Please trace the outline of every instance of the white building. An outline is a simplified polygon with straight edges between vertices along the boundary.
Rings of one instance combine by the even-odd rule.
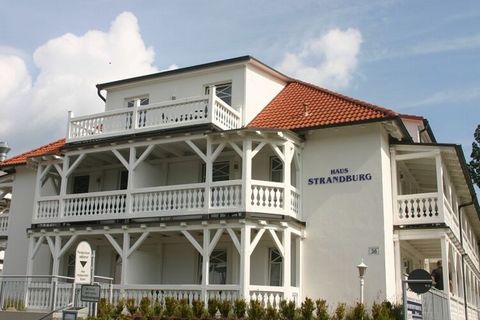
[[[438,260],[442,260],[444,283],[451,277],[451,285],[433,294],[444,300],[453,319],[465,319],[465,308],[472,319],[478,319],[480,282],[479,238],[480,234],[479,208],[460,145],[437,143],[427,121],[421,117],[405,115],[329,91],[288,77],[248,56],[96,85],[99,95],[105,102],[105,109],[96,114],[76,116],[69,114],[67,138],[2,162],[1,189],[13,193],[9,215],[0,215],[0,234],[8,237],[3,275],[44,275],[73,276],[75,247],[79,241],[87,240],[96,252],[95,274],[114,278],[113,300],[123,295],[138,298],[144,295],[172,295],[206,299],[215,296],[229,299],[239,297],[276,301],[280,299],[325,298],[332,304],[359,301],[357,264],[363,260],[368,266],[365,282],[365,301],[401,300],[401,274],[417,268],[432,270]],[[40,308],[49,303],[50,286],[29,287],[24,299],[27,307]],[[56,304],[71,293],[67,278],[61,278]]]

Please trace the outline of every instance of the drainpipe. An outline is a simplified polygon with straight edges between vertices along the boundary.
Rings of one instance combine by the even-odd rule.
[[[101,99],[102,100],[105,102],[106,102],[106,98],[101,94],[101,90],[103,90],[97,87],[97,94]]]
[[[461,262],[462,260],[462,281],[463,285],[464,303],[465,315],[465,319],[468,320],[468,311],[467,298],[466,285],[465,264],[465,259],[466,253],[463,253],[461,257],[462,257]],[[462,208],[472,205],[473,205],[473,201],[467,203],[465,203],[458,206],[459,231],[460,235],[460,241],[461,247],[463,250],[463,235],[462,214]]]

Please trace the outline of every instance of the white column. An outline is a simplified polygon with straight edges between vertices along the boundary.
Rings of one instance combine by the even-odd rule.
[[[208,301],[208,292],[207,290],[209,282],[209,264],[210,256],[208,251],[210,242],[210,230],[206,228],[205,228],[203,232],[203,237],[202,270],[202,292],[203,300],[206,304]]]
[[[121,284],[123,285],[127,284],[127,279],[126,279],[128,271],[127,272],[128,260],[128,252],[130,245],[130,237],[129,233],[125,231],[123,234],[123,239],[122,258],[121,279]]]
[[[436,175],[437,183],[438,201],[439,215],[442,220],[445,221],[445,213],[443,201],[444,194],[443,189],[443,178],[444,180],[443,172],[442,159],[440,153],[438,153],[435,158],[436,164]]]
[[[449,263],[448,265],[449,257],[449,243],[445,235],[440,238],[441,243],[442,265],[443,279],[444,287],[444,291],[448,297],[450,293],[449,282]]]
[[[401,254],[400,241],[397,234],[395,234],[393,239],[394,243],[394,252],[395,272],[396,294],[396,301],[397,303],[401,303],[402,299],[402,281],[403,277],[402,272],[402,265]]]
[[[57,235],[56,237],[55,235],[54,251],[52,254],[53,262],[52,271],[52,275],[59,275],[59,273],[60,255],[59,257],[61,246],[61,237]]]
[[[41,164],[38,164],[37,171],[35,186],[34,195],[34,208],[33,217],[37,218],[38,207],[38,203],[40,196],[41,182],[40,180],[42,172],[42,168]]]
[[[68,180],[67,172],[69,168],[70,158],[69,156],[64,156],[63,162],[63,166],[61,174],[60,199],[59,197],[59,218],[62,218],[65,214],[65,203],[64,198],[66,194],[67,190]]]
[[[28,250],[27,269],[27,276],[32,275],[33,269],[33,253],[35,245],[35,239],[33,235],[30,235],[28,241]]]
[[[242,179],[243,183],[242,188],[242,198],[244,201],[245,211],[250,211],[251,207],[250,194],[251,196],[251,189],[252,167],[252,159],[251,155],[252,147],[252,141],[250,138],[246,138],[243,142],[242,173]]]
[[[283,182],[285,186],[285,193],[284,197],[285,199],[284,204],[285,214],[289,215],[293,213],[291,213],[291,163],[293,155],[294,149],[293,143],[289,142],[284,144],[284,159],[283,164],[284,168],[283,173]]]
[[[212,147],[211,139],[207,136],[206,151],[205,173],[205,198],[206,200],[205,207],[208,211],[209,210],[211,205],[211,187],[213,171]]]
[[[130,214],[133,212],[132,207],[133,206],[132,202],[132,192],[134,188],[134,170],[136,159],[136,148],[134,147],[130,147],[129,156],[128,178],[127,185],[126,206],[126,214]],[[133,110],[134,113],[137,110]]]
[[[393,218],[394,225],[398,217],[398,171],[396,157],[396,152],[393,148],[390,152],[391,166],[392,183],[393,209],[392,207],[394,217]],[[401,293],[402,291],[402,278],[403,276],[400,272],[400,291],[398,291],[398,283],[397,286],[397,297],[399,292]]]
[[[283,261],[283,285],[284,295],[285,299],[291,299],[291,242],[291,232],[288,227],[283,230],[283,240],[282,238],[284,252]]]
[[[241,242],[240,265],[240,293],[243,298],[247,300],[249,299],[250,273],[250,252],[251,230],[252,226],[244,225],[241,231]]]

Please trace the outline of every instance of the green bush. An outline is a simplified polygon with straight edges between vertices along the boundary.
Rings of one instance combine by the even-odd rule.
[[[304,302],[301,303],[300,313],[303,320],[312,320],[313,318],[313,311],[315,310],[315,306],[313,300],[307,297],[306,297],[304,301]]]
[[[192,308],[193,316],[198,319],[200,319],[204,316],[205,312],[205,304],[203,301],[199,300],[193,300],[192,303]]]
[[[155,301],[151,308],[151,312],[150,312],[152,316],[161,316],[161,314],[163,310],[163,305],[159,301]]]
[[[267,320],[279,320],[279,315],[277,309],[271,305],[268,305],[266,309],[264,319]]]
[[[228,318],[232,309],[232,305],[231,301],[228,300],[218,301],[218,309],[222,317],[227,318]]]
[[[329,320],[330,318],[328,311],[328,305],[326,301],[327,300],[319,299],[315,301],[316,307],[316,314],[317,320]]]
[[[279,312],[280,314],[280,318],[283,320],[294,320],[296,315],[296,308],[295,303],[294,301],[290,301],[282,300],[280,303],[280,308]]]
[[[263,320],[265,314],[265,310],[262,304],[262,303],[257,300],[250,300],[250,302],[249,307],[247,311],[248,319],[251,320]]]
[[[127,309],[131,315],[134,315],[136,312],[138,308],[136,305],[136,303],[135,299],[131,298],[132,299],[127,299],[127,301],[126,303]]]
[[[17,310],[18,311],[24,311],[25,309],[24,303],[23,300],[19,299],[8,298],[4,301],[3,305],[3,309],[5,310],[9,308],[13,308]]]
[[[192,309],[189,303],[188,299],[181,299],[178,304],[177,309],[176,315],[180,318],[183,319],[191,319],[192,317]]]
[[[107,299],[103,298],[101,298],[98,303],[97,310],[98,310],[97,313],[98,317],[101,318],[109,319],[112,314],[114,310],[114,306],[109,303],[108,303]]]
[[[164,315],[167,317],[173,317],[175,314],[177,307],[177,300],[173,297],[166,297],[165,300],[165,306]]]
[[[237,299],[234,301],[233,310],[234,316],[238,319],[242,319],[245,317],[247,305],[245,300],[243,299]]]
[[[361,303],[357,303],[346,315],[345,319],[348,320],[369,320],[371,319],[368,314],[366,310],[365,305]]]
[[[218,310],[218,303],[216,299],[209,299],[208,302],[207,311],[211,319],[215,318]]]
[[[140,312],[144,317],[149,316],[150,316],[150,310],[151,300],[147,297],[142,297],[141,301],[140,302],[139,308],[138,308]]]
[[[344,303],[339,303],[336,308],[335,313],[336,320],[343,320],[345,318],[346,312],[346,304]]]

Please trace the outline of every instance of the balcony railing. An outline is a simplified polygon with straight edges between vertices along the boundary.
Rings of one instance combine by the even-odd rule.
[[[123,190],[86,193],[82,194],[71,194],[64,196],[40,197],[35,208],[33,223],[50,223],[118,219],[144,218],[165,216],[237,212],[250,211],[299,217],[300,211],[300,192],[293,187],[280,183],[265,181],[253,180],[250,188],[244,196],[242,179],[226,181],[214,182],[208,185],[204,183],[189,184],[135,189],[130,192]]]
[[[125,108],[79,117],[69,118],[68,123],[68,133],[67,142],[71,142],[110,137],[140,132],[160,130],[199,125],[204,124],[212,124],[223,130],[235,129],[241,127],[241,121],[240,112],[234,109],[215,95],[187,98],[164,102],[154,103],[148,105],[129,108]]]
[[[445,196],[440,201],[438,193],[423,193],[421,194],[397,195],[394,201],[394,225],[409,225],[436,224],[445,223],[452,231],[455,236],[460,240],[460,230],[458,216],[448,200]],[[466,235],[465,231],[467,227],[464,221],[463,231],[464,248],[469,255],[475,259],[474,263],[480,268],[480,261],[478,253],[471,241]]]
[[[8,232],[8,221],[9,217],[8,213],[4,213],[0,215],[0,236],[7,236]]]

